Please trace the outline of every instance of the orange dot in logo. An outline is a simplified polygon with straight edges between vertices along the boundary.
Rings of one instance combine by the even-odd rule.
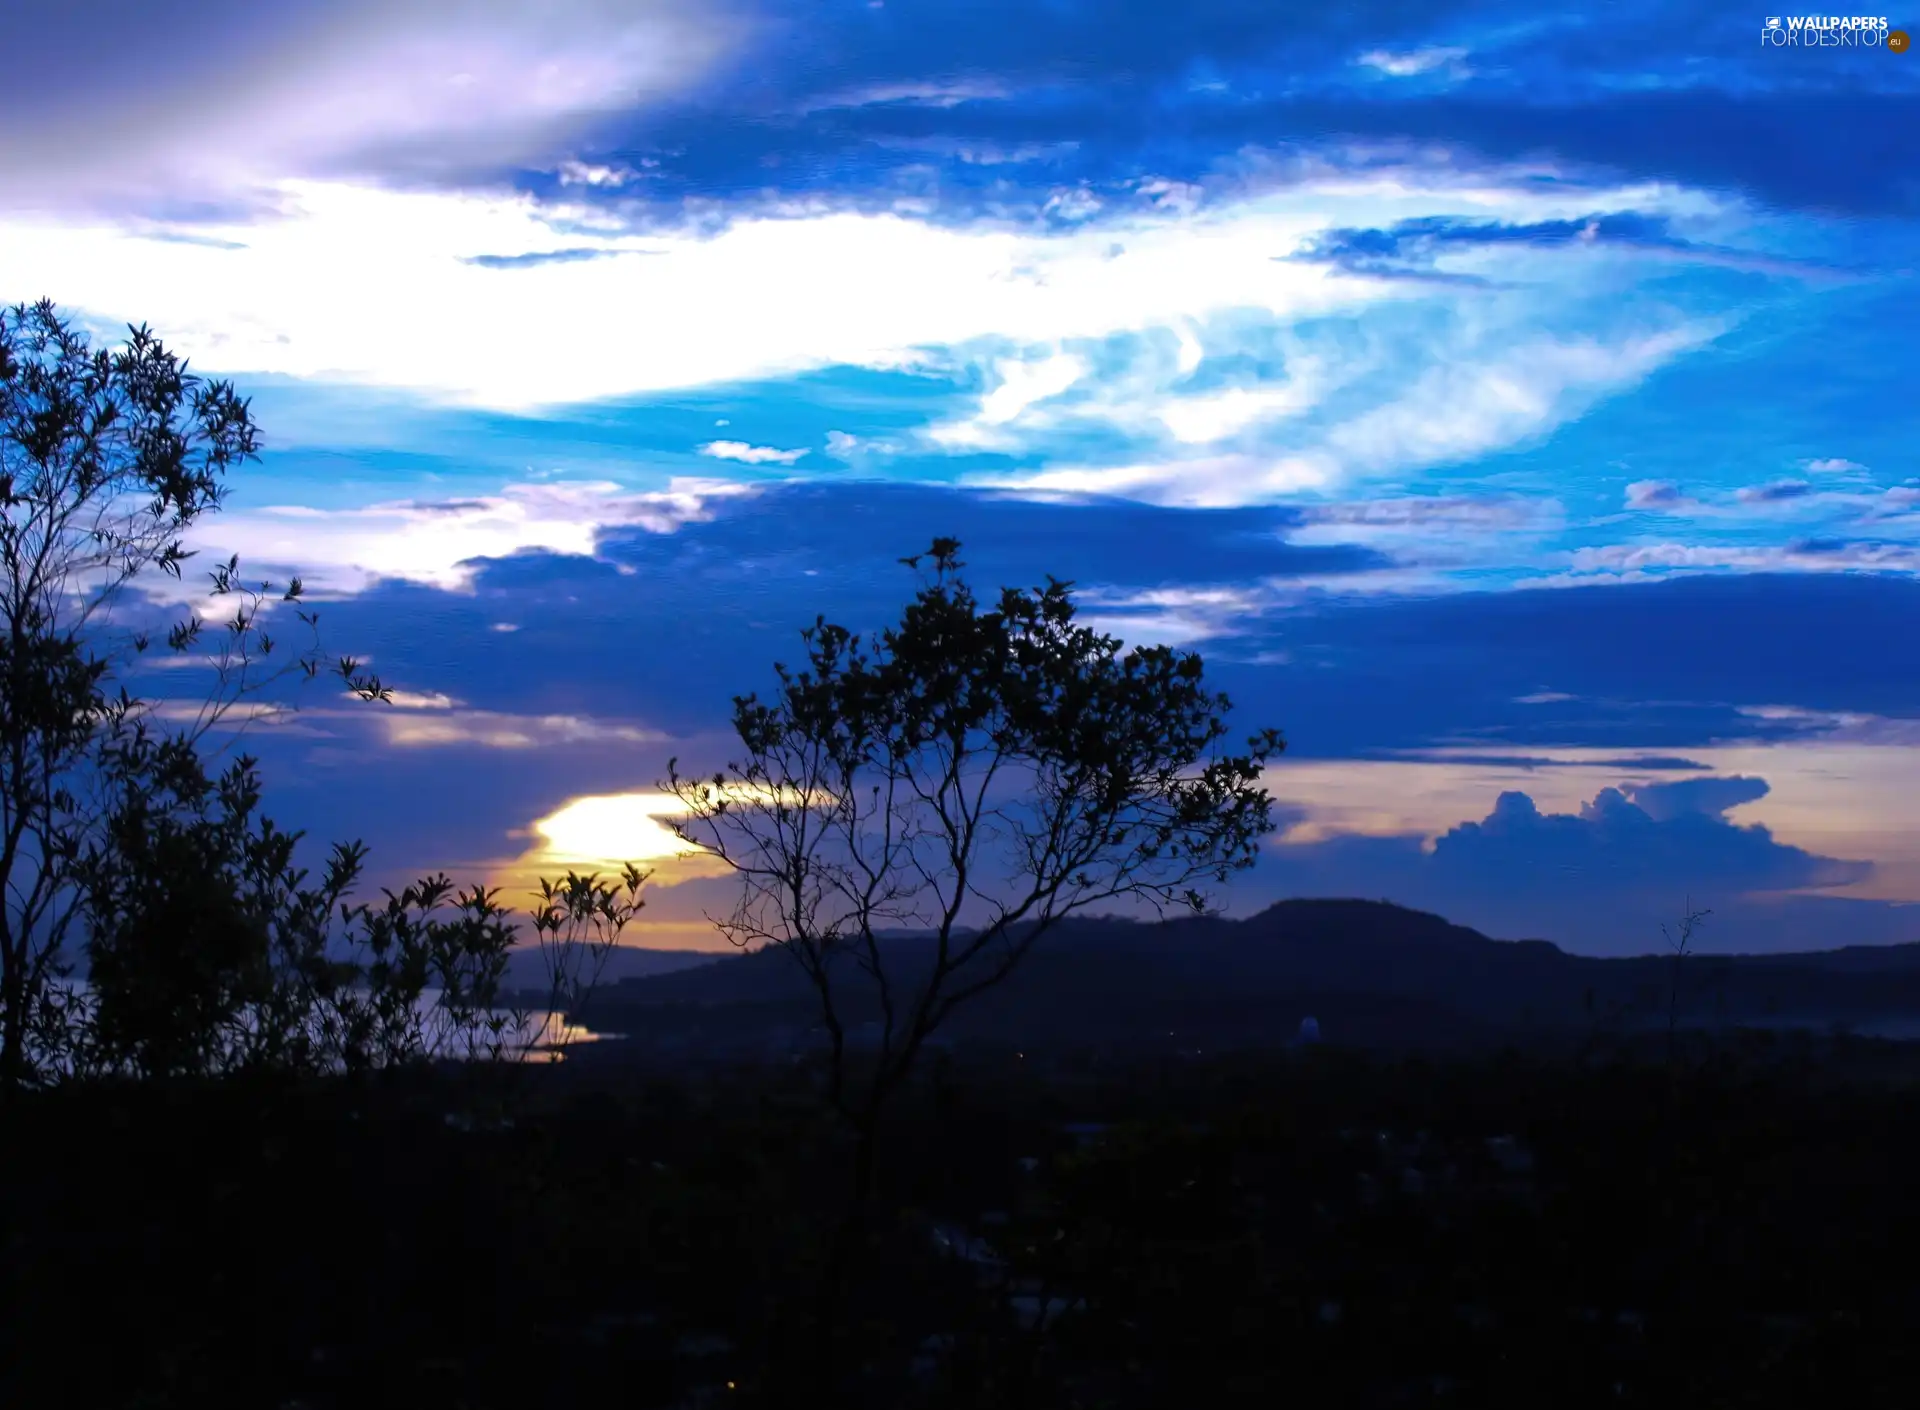
[[[1893,53],[1904,53],[1911,47],[1911,39],[1908,33],[1902,30],[1890,30],[1885,39],[1885,47]]]

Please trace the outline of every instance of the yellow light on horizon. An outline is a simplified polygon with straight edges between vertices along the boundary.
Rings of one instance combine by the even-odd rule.
[[[543,853],[552,860],[585,863],[612,864],[640,862],[693,855],[705,850],[678,838],[659,818],[684,812],[684,806],[669,794],[654,792],[579,797],[533,825],[544,843]]]

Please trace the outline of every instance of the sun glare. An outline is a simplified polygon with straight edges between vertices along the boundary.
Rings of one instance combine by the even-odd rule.
[[[590,864],[616,864],[629,861],[640,862],[695,854],[703,850],[680,839],[658,818],[682,811],[682,806],[669,794],[651,792],[581,797],[533,824],[544,843],[544,851],[551,860]]]

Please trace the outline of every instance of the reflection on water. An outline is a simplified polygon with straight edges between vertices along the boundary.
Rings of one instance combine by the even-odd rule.
[[[597,1033],[580,1024],[568,1020],[563,1013],[555,1011],[537,1011],[526,1014],[524,1023],[515,1028],[510,1040],[512,1045],[526,1050],[531,1060],[563,1061],[565,1048],[576,1044],[594,1042],[614,1035]]]
[[[498,1040],[503,1056],[536,1062],[562,1062],[569,1047],[620,1035],[599,1033],[569,1019],[560,1011],[537,1008],[519,1012],[503,1009],[489,1011],[488,1019],[500,1021]],[[490,1022],[483,1020],[477,1033],[459,1028],[440,1004],[441,990],[426,990],[415,1006],[425,1050],[432,1056],[459,1060],[474,1056],[485,1056],[494,1039]],[[56,987],[83,999],[92,992],[86,980],[64,982]],[[313,1020],[317,1036],[318,1018]]]

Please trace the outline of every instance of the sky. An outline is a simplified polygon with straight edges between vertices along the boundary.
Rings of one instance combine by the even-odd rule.
[[[316,840],[363,837],[380,880],[440,870],[522,894],[535,872],[636,856],[660,859],[640,943],[708,947],[726,881],[670,853],[658,783],[668,758],[719,762],[733,694],[767,687],[817,613],[865,629],[888,621],[915,586],[897,559],[953,534],[980,587],[1071,579],[1087,617],[1126,640],[1195,649],[1247,728],[1280,727],[1290,747],[1265,776],[1283,826],[1223,898],[1234,915],[1300,894],[1381,897],[1589,954],[1655,951],[1687,907],[1712,909],[1700,947],[1742,952],[1920,940],[1920,411],[1919,59],[1852,21],[1816,33],[1731,4],[1360,3],[1316,9],[1252,0],[304,0],[71,1],[0,8],[0,300],[48,298],[105,341],[137,322],[251,398],[265,447],[195,542],[259,575],[306,578],[328,634],[400,688],[391,708],[308,694],[297,717],[248,731],[274,817]],[[193,670],[144,678],[155,697],[193,697]]]

